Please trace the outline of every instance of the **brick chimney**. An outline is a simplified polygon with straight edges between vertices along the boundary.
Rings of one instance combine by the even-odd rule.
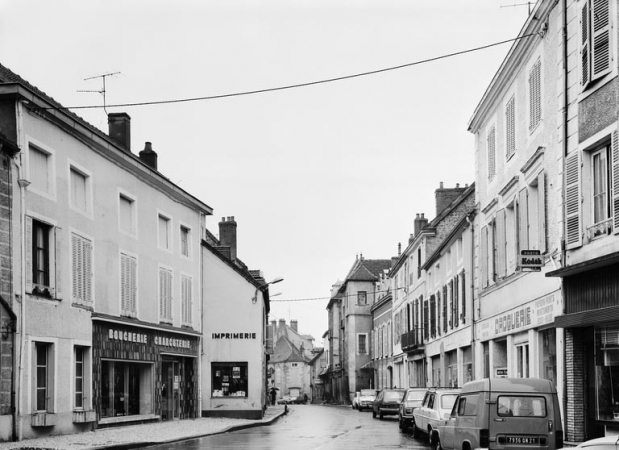
[[[139,158],[146,164],[155,170],[157,170],[157,164],[158,156],[156,152],[152,148],[151,142],[145,142],[145,146],[143,150],[139,152]]]
[[[234,219],[234,215],[230,217],[222,217],[222,219],[219,223],[219,238],[221,246],[226,246],[230,247],[230,258],[232,261],[236,260],[237,254],[237,224]]]
[[[278,326],[279,329],[283,331],[286,325],[286,323],[285,319],[279,319]]]
[[[421,229],[425,227],[428,223],[428,219],[424,217],[424,213],[419,214],[418,212],[415,219],[414,220],[414,236],[416,236],[420,233]]]
[[[109,131],[108,133],[109,137],[122,147],[125,150],[130,153],[131,151],[131,140],[130,125],[131,117],[126,113],[108,113],[108,127]]]
[[[443,188],[443,182],[440,182],[440,187],[435,191],[436,207],[436,217],[442,212],[456,199],[466,190],[466,187],[461,187],[457,183],[455,188]]]
[[[291,320],[290,325],[290,326],[293,331],[298,332],[298,321],[296,320]]]

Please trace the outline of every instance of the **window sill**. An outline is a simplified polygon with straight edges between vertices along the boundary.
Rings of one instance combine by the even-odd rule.
[[[73,423],[86,423],[95,422],[96,420],[96,411],[94,410],[89,410],[85,411],[73,411]]]
[[[38,412],[31,415],[31,427],[43,427],[52,426],[56,425],[56,415],[52,413],[42,412]]]
[[[218,399],[216,400],[223,399],[248,399],[248,396],[235,396],[231,395],[225,396],[215,396],[211,395],[211,399]]]
[[[137,421],[142,421],[156,419],[160,419],[160,416],[155,414],[144,414],[142,415],[137,415],[123,416],[108,418],[102,418],[99,422],[100,425],[111,424],[123,423]]]

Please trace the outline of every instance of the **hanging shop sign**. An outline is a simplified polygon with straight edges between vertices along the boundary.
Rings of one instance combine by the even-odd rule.
[[[540,250],[522,250],[519,254],[518,265],[522,271],[540,271],[543,266],[543,258]]]

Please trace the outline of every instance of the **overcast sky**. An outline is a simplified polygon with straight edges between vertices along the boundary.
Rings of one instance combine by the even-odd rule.
[[[238,223],[238,256],[252,269],[262,269],[267,280],[282,276],[285,280],[270,289],[283,294],[273,298],[271,318],[298,319],[300,331],[314,336],[318,345],[327,326],[326,307],[332,284],[345,277],[359,253],[368,259],[386,259],[397,255],[399,241],[405,249],[417,213],[435,217],[434,192],[442,181],[447,188],[474,182],[474,138],[467,130],[468,121],[511,44],[385,72],[307,87],[211,100],[129,107],[108,107],[107,112],[126,112],[132,117],[132,151],[137,154],[149,140],[159,156],[159,172],[213,208],[214,216],[207,219],[207,227],[217,235],[220,217],[233,215]],[[173,1],[150,0],[58,1],[0,0],[0,62],[65,106],[103,105],[103,95],[78,90],[102,90],[102,79],[83,79],[117,71],[121,73],[106,78],[106,105],[173,100],[229,94],[306,83],[389,68],[480,47],[516,37],[528,15],[528,7],[512,0],[221,0]],[[87,121],[107,133],[106,112],[102,108],[73,110]]]

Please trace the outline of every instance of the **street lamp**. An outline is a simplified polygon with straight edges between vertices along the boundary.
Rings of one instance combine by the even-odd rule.
[[[256,288],[254,296],[252,298],[252,303],[256,304],[257,300],[258,291],[263,288],[268,286],[269,285],[278,283],[284,280],[282,279],[284,278],[279,277],[269,282],[259,286]]]

